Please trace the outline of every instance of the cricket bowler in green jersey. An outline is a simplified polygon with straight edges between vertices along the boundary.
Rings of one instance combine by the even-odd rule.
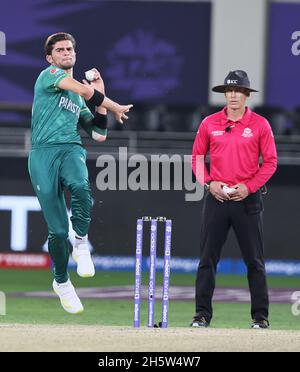
[[[48,228],[48,250],[53,262],[54,274],[53,289],[58,296],[64,309],[68,312],[74,314],[82,312],[83,307],[69,278],[67,269],[69,257],[68,238],[69,227],[67,211],[64,193],[64,189],[68,189],[71,195],[72,226],[76,234],[72,255],[77,265],[77,273],[83,277],[92,277],[96,273],[87,244],[87,236],[91,218],[92,199],[86,164],[86,151],[82,146],[81,139],[77,129],[78,124],[95,140],[101,142],[105,140],[107,135],[107,122],[106,115],[108,110],[114,113],[117,120],[122,123],[132,105],[119,105],[105,96],[104,84],[99,72],[94,68],[94,80],[90,83],[84,80],[82,84],[73,78],[73,69],[76,59],[75,48],[76,44],[72,35],[65,33],[58,33],[48,37],[45,46],[46,58],[50,66],[41,72],[35,84],[32,117],[32,148],[29,158],[29,171],[32,184],[41,206]],[[85,100],[97,109],[92,113],[87,106]]]

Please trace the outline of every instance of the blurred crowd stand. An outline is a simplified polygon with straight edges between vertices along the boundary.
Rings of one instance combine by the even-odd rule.
[[[171,132],[196,132],[202,120],[207,116],[221,110],[223,106],[200,105],[186,104],[174,104],[170,105],[146,103],[135,103],[133,110],[130,113],[130,119],[123,125],[116,122],[113,115],[109,115],[108,122],[109,129],[119,130]],[[300,106],[290,110],[286,110],[281,107],[265,105],[252,107],[252,110],[266,118],[270,123],[275,135],[300,135]],[[29,128],[31,119],[31,105],[21,104],[14,104],[0,103],[0,126],[11,128]]]

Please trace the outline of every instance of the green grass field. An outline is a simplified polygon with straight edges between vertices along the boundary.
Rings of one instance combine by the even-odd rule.
[[[20,298],[10,297],[9,293],[28,291],[51,290],[52,275],[49,271],[41,270],[0,270],[0,291],[7,293],[7,316],[0,316],[0,323],[55,324],[113,325],[120,326],[131,326],[133,314],[133,301],[123,300],[82,300],[85,307],[84,313],[74,316],[63,312],[58,299]],[[214,317],[211,326],[215,328],[248,328],[250,323],[250,304],[214,303]],[[134,273],[128,272],[98,272],[93,279],[80,279],[75,272],[71,272],[71,279],[75,287],[98,287],[128,285],[134,285]],[[300,316],[292,316],[290,305],[270,305],[270,320],[272,329],[300,330]],[[187,327],[194,313],[194,301],[171,301],[169,315],[170,326],[179,327]],[[300,278],[294,277],[269,277],[269,287],[300,289]],[[217,287],[247,287],[246,277],[234,276],[220,276],[217,281]],[[172,274],[171,279],[171,285],[193,285],[195,279],[193,274]],[[142,324],[146,325],[147,301],[142,304]],[[158,319],[161,311],[160,301],[157,301],[156,315]],[[157,284],[161,283],[161,275],[158,275]],[[145,274],[144,284],[147,284],[147,278]]]

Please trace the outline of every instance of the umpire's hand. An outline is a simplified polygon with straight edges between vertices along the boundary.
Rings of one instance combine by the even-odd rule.
[[[236,189],[237,190],[230,194],[230,200],[237,201],[241,201],[246,198],[249,194],[249,192],[247,186],[244,184],[237,184],[231,187]]]
[[[212,181],[209,186],[209,191],[214,198],[223,203],[225,201],[230,199],[229,195],[223,191],[222,187],[224,186],[228,186],[225,182]]]

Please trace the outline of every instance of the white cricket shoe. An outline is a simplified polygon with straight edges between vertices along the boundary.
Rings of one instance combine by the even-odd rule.
[[[77,272],[80,277],[88,278],[89,277],[93,277],[95,274],[95,269],[91,256],[87,243],[87,240],[83,240],[81,243],[77,244],[74,245],[72,255],[73,260],[77,263]]]
[[[72,314],[77,314],[82,313],[84,309],[82,304],[80,300],[75,291],[75,289],[70,280],[64,283],[57,283],[54,279],[53,284],[53,289],[55,293],[59,296],[61,304],[65,311]]]

